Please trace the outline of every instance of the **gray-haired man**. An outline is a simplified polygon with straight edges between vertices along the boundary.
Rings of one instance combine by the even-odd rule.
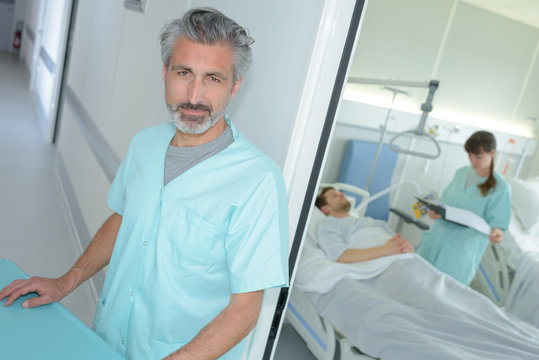
[[[251,39],[242,27],[216,10],[204,8],[192,10],[165,25],[160,36],[167,107],[173,122],[148,128],[135,136],[109,191],[108,202],[114,213],[102,226],[87,249],[69,272],[58,279],[36,278],[16,281],[0,292],[0,299],[7,297],[6,306],[23,294],[37,290],[40,296],[25,301],[24,307],[33,307],[60,300],[79,285],[109,263],[106,281],[97,306],[94,329],[124,356],[133,359],[202,359],[238,359],[241,355],[241,341],[256,325],[265,288],[288,286],[287,254],[288,242],[286,191],[278,167],[240,134],[225,114],[226,105],[237,93],[251,60]]]

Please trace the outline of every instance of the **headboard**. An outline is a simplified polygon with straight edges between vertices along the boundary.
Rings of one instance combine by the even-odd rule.
[[[344,157],[341,165],[339,177],[339,182],[353,185],[365,189],[367,183],[378,144],[379,143],[360,140],[348,140]],[[387,188],[391,185],[393,175],[398,158],[398,153],[391,150],[387,144],[382,144],[379,156],[368,191],[371,194],[375,194]],[[373,218],[387,221],[389,216],[389,194],[371,202],[368,206],[365,215]]]

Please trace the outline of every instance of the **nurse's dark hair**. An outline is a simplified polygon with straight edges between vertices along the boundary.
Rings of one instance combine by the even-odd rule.
[[[477,131],[470,136],[467,140],[464,146],[467,153],[472,154],[479,154],[483,152],[489,152],[496,149],[496,140],[493,134],[487,131]],[[492,158],[490,168],[490,172],[489,176],[486,181],[478,186],[483,196],[487,195],[490,189],[495,188],[496,184],[496,179],[494,176],[494,158]]]
[[[322,189],[317,197],[316,196],[315,202],[315,206],[316,206],[320,209],[324,206],[328,204],[325,195],[326,193],[331,190],[335,190],[335,188],[331,186],[327,186]]]
[[[187,12],[180,18],[172,20],[165,24],[162,29],[159,36],[161,51],[161,56],[163,64],[168,68],[174,45],[178,39],[182,37],[193,42],[206,45],[214,45],[219,43],[223,43],[227,45],[232,49],[234,56],[233,64],[234,68],[234,82],[244,76],[252,61],[252,51],[251,46],[254,41],[249,35],[247,30],[217,10],[211,8],[206,7],[192,9]]]

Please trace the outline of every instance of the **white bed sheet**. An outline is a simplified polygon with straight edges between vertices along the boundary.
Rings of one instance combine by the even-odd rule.
[[[528,254],[539,261],[539,233],[531,233],[524,228],[514,209],[511,210],[511,220],[508,228],[504,233],[504,238],[500,245],[503,250],[504,251],[507,263],[513,270],[517,270],[524,255],[524,254]]]
[[[296,288],[307,294],[317,309],[318,313],[327,319],[356,346],[369,355],[385,359],[519,359],[537,359],[539,352],[539,330],[523,322],[495,306],[490,300],[439,271],[415,254],[409,254],[387,257],[352,265],[338,264],[327,259],[308,233],[295,283]]]

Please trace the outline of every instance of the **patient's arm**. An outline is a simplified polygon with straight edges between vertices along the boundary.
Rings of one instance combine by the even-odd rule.
[[[387,241],[384,245],[366,249],[348,249],[342,253],[336,262],[349,263],[360,262],[375,259],[380,257],[404,253],[414,252],[414,249],[409,240],[402,238],[399,233]]]

